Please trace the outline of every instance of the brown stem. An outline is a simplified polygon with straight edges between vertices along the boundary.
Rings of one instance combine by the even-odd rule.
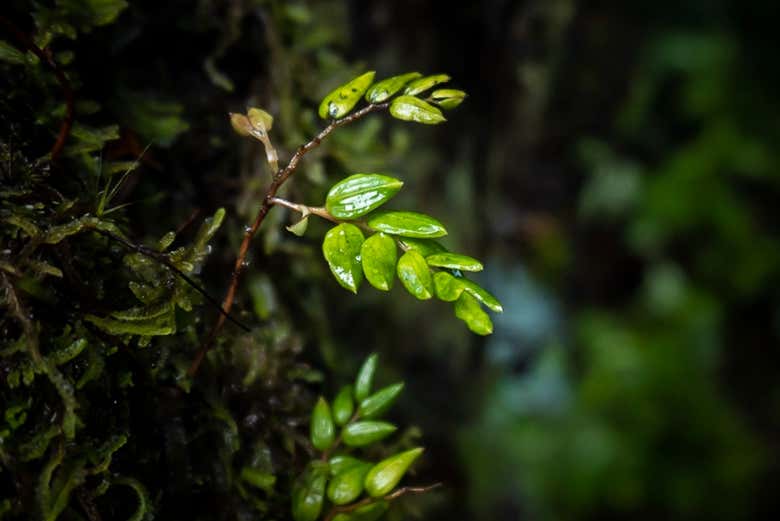
[[[51,160],[54,161],[58,158],[66,142],[72,128],[74,117],[74,94],[69,81],[63,71],[55,62],[50,49],[41,49],[25,34],[14,26],[9,20],[4,17],[0,16],[0,24],[9,32],[13,35],[24,51],[28,50],[32,52],[47,66],[52,70],[63,92],[65,99],[66,107],[65,114],[61,123],[59,132],[56,140],[50,151]]]
[[[442,483],[436,483],[432,485],[420,487],[403,487],[395,491],[380,498],[367,498],[352,504],[332,507],[323,520],[324,521],[331,521],[338,514],[351,512],[365,506],[373,503],[380,499],[390,501],[402,496],[410,494],[420,494],[425,493],[442,486]]]
[[[246,260],[252,240],[273,205],[273,200],[278,191],[294,172],[303,156],[319,146],[321,142],[337,128],[352,123],[373,112],[386,109],[390,103],[371,104],[341,119],[332,121],[319,133],[306,144],[298,148],[286,166],[278,171],[274,176],[264,196],[263,201],[252,225],[245,232],[234,266],[228,288],[221,307],[228,314],[232,308],[240,280],[246,265]],[[189,377],[194,377],[202,361],[224,324],[226,315],[222,314],[218,318],[199,350],[188,371]]]

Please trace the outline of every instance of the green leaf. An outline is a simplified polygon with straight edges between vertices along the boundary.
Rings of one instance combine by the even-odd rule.
[[[343,472],[336,475],[332,478],[328,486],[327,493],[329,499],[336,505],[341,505],[349,503],[358,498],[363,491],[365,478],[372,465],[367,463],[354,465]]]
[[[414,212],[398,211],[390,212],[378,212],[369,218],[367,223],[370,228],[393,235],[399,235],[404,237],[419,238],[433,238],[445,236],[447,232],[443,225],[437,220],[427,215]]]
[[[25,54],[12,45],[0,39],[0,61],[12,64],[19,65],[26,63]]]
[[[373,85],[367,92],[365,98],[371,104],[380,103],[385,101],[395,94],[410,81],[421,77],[422,75],[416,72],[413,72],[391,77],[383,80]]]
[[[470,293],[463,292],[454,305],[455,313],[456,317],[464,321],[472,332],[484,336],[493,333],[493,326],[489,316],[481,307],[478,301]]]
[[[478,272],[483,270],[483,265],[476,259],[465,255],[453,253],[438,253],[426,257],[426,262],[431,266],[473,272]]]
[[[320,397],[312,412],[310,424],[310,438],[312,443],[315,448],[321,451],[327,450],[333,442],[335,437],[335,429],[330,408],[327,401],[322,397]]]
[[[404,91],[404,94],[409,95],[416,95],[425,91],[439,84],[447,82],[450,80],[450,76],[443,74],[438,74],[421,78],[414,81],[409,84]]]
[[[361,401],[368,397],[370,394],[378,359],[378,355],[374,353],[367,358],[361,367],[356,378],[354,389],[355,398],[357,401]]]
[[[292,491],[292,513],[294,521],[316,521],[320,514],[322,509],[328,477],[328,464],[321,461],[311,461],[303,474],[297,479]]]
[[[326,208],[330,214],[339,219],[354,219],[368,213],[382,205],[395,195],[403,187],[403,182],[391,177],[378,174],[356,174],[350,176],[334,185],[327,194],[326,203]]]
[[[421,300],[430,299],[433,295],[434,289],[431,271],[423,257],[417,251],[411,250],[403,254],[397,265],[397,274],[403,285],[409,293]]]
[[[375,75],[375,71],[370,71],[337,88],[327,95],[322,101],[318,109],[319,116],[323,119],[333,118],[338,119],[348,114],[366,91],[373,81]]]
[[[341,513],[336,515],[333,519],[333,521],[376,521],[389,509],[389,502],[384,500],[380,500],[360,507],[353,511],[348,513]]]
[[[433,102],[445,109],[453,109],[460,105],[467,95],[464,91],[453,89],[438,89],[433,92],[430,97]]]
[[[361,257],[363,269],[366,278],[372,286],[383,291],[388,291],[392,287],[394,279],[397,256],[397,249],[395,241],[392,237],[380,232],[369,237],[363,244],[361,248]]]
[[[341,426],[347,423],[351,419],[354,409],[354,404],[352,396],[353,391],[351,385],[347,385],[342,387],[338,394],[336,396],[333,403],[333,416],[337,425]]]
[[[439,109],[420,99],[412,96],[404,95],[394,99],[391,103],[389,111],[393,117],[405,121],[411,121],[424,124],[437,124],[447,121]]]
[[[482,287],[472,281],[465,279],[461,279],[465,290],[483,304],[493,311],[499,313],[503,312],[503,308],[500,302],[495,297]]]
[[[372,467],[366,476],[364,485],[367,492],[370,496],[375,498],[384,496],[391,492],[400,481],[410,466],[423,452],[423,448],[419,447],[398,454],[390,457],[378,463]]]
[[[454,277],[453,275],[445,271],[439,271],[434,274],[434,286],[436,295],[441,301],[451,302],[455,301],[460,297],[464,290],[464,286],[461,281],[462,279]]]
[[[368,463],[352,456],[344,455],[336,455],[331,457],[329,461],[330,471],[331,475],[335,476],[344,472],[348,469],[357,465],[362,465]]]
[[[345,444],[350,447],[362,447],[383,439],[395,432],[398,428],[390,423],[378,421],[360,421],[347,425],[342,431],[342,439]]]
[[[342,223],[328,231],[324,239],[322,248],[324,256],[334,276],[342,287],[356,293],[362,280],[363,274],[360,258],[360,252],[364,237],[359,228],[349,223]]]
[[[442,253],[448,251],[439,242],[429,239],[418,239],[406,237],[400,239],[401,247],[405,250],[414,250],[420,253],[424,257],[438,253]]]
[[[370,419],[379,417],[389,409],[402,391],[404,387],[404,383],[400,382],[386,387],[366,398],[361,401],[358,409],[360,418],[365,419]]]

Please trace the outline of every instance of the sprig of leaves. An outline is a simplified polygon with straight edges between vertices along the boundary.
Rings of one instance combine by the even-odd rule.
[[[409,468],[422,453],[424,448],[418,447],[397,453],[376,463],[355,456],[353,451],[367,448],[387,438],[398,429],[394,424],[380,420],[397,399],[404,386],[402,381],[372,392],[378,356],[372,353],[364,362],[353,385],[345,385],[338,392],[331,403],[323,397],[319,398],[311,414],[310,427],[310,440],[315,449],[320,452],[320,457],[310,462],[294,484],[292,499],[292,513],[295,521],[317,521],[327,506],[331,508],[325,519],[337,519],[341,521],[354,521],[379,518],[389,507],[388,501],[404,490],[396,488]]]
[[[403,187],[403,181],[387,175],[375,173],[358,173],[339,181],[329,190],[323,207],[311,207],[274,198],[274,202],[299,211],[303,217],[287,229],[298,236],[305,234],[310,215],[314,214],[334,222],[335,226],[326,233],[322,245],[323,254],[337,283],[356,294],[364,279],[380,291],[390,291],[396,276],[408,292],[420,300],[435,298],[454,303],[455,315],[466,323],[470,330],[483,336],[493,332],[492,322],[482,305],[495,312],[504,311],[497,299],[482,287],[464,277],[463,273],[482,271],[483,265],[477,259],[449,251],[433,239],[448,235],[445,226],[432,216],[417,212],[378,210]],[[336,120],[349,116],[363,96],[369,105],[386,104],[391,115],[398,119],[425,124],[437,124],[446,121],[440,109],[455,109],[465,98],[467,93],[454,89],[436,89],[425,100],[419,96],[450,79],[449,75],[441,74],[426,76],[413,72],[391,77],[372,84],[375,74],[372,70],[331,91],[320,104],[319,115],[324,119]],[[248,117],[243,117],[244,124],[236,129],[243,135],[251,135]]]

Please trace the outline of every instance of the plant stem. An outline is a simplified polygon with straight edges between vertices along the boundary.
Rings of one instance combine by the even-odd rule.
[[[246,266],[246,260],[251,242],[274,203],[273,200],[281,187],[293,174],[303,156],[319,146],[321,142],[337,128],[352,123],[373,112],[387,109],[389,102],[380,104],[371,104],[341,119],[332,121],[319,133],[307,143],[298,148],[286,166],[278,171],[274,176],[265,194],[260,208],[251,226],[246,229],[233,269],[229,285],[222,303],[222,308],[227,314],[232,309],[239,283]],[[199,350],[188,371],[189,377],[194,377],[203,359],[224,325],[226,319],[223,313],[218,318]]]
[[[375,502],[379,499],[390,501],[409,494],[420,494],[428,492],[442,485],[441,483],[436,483],[432,485],[420,487],[403,487],[380,498],[367,498],[352,504],[340,506],[333,506],[326,516],[324,517],[323,521],[331,521],[338,514],[351,512],[357,509]]]

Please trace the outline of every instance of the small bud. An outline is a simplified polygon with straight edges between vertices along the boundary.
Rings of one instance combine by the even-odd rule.
[[[252,135],[253,128],[251,123],[248,117],[242,114],[234,113],[229,113],[231,124],[235,132],[239,135],[247,137]]]
[[[261,129],[267,132],[272,129],[274,117],[267,112],[259,108],[250,108],[247,113],[248,118],[252,126],[258,129]]]

